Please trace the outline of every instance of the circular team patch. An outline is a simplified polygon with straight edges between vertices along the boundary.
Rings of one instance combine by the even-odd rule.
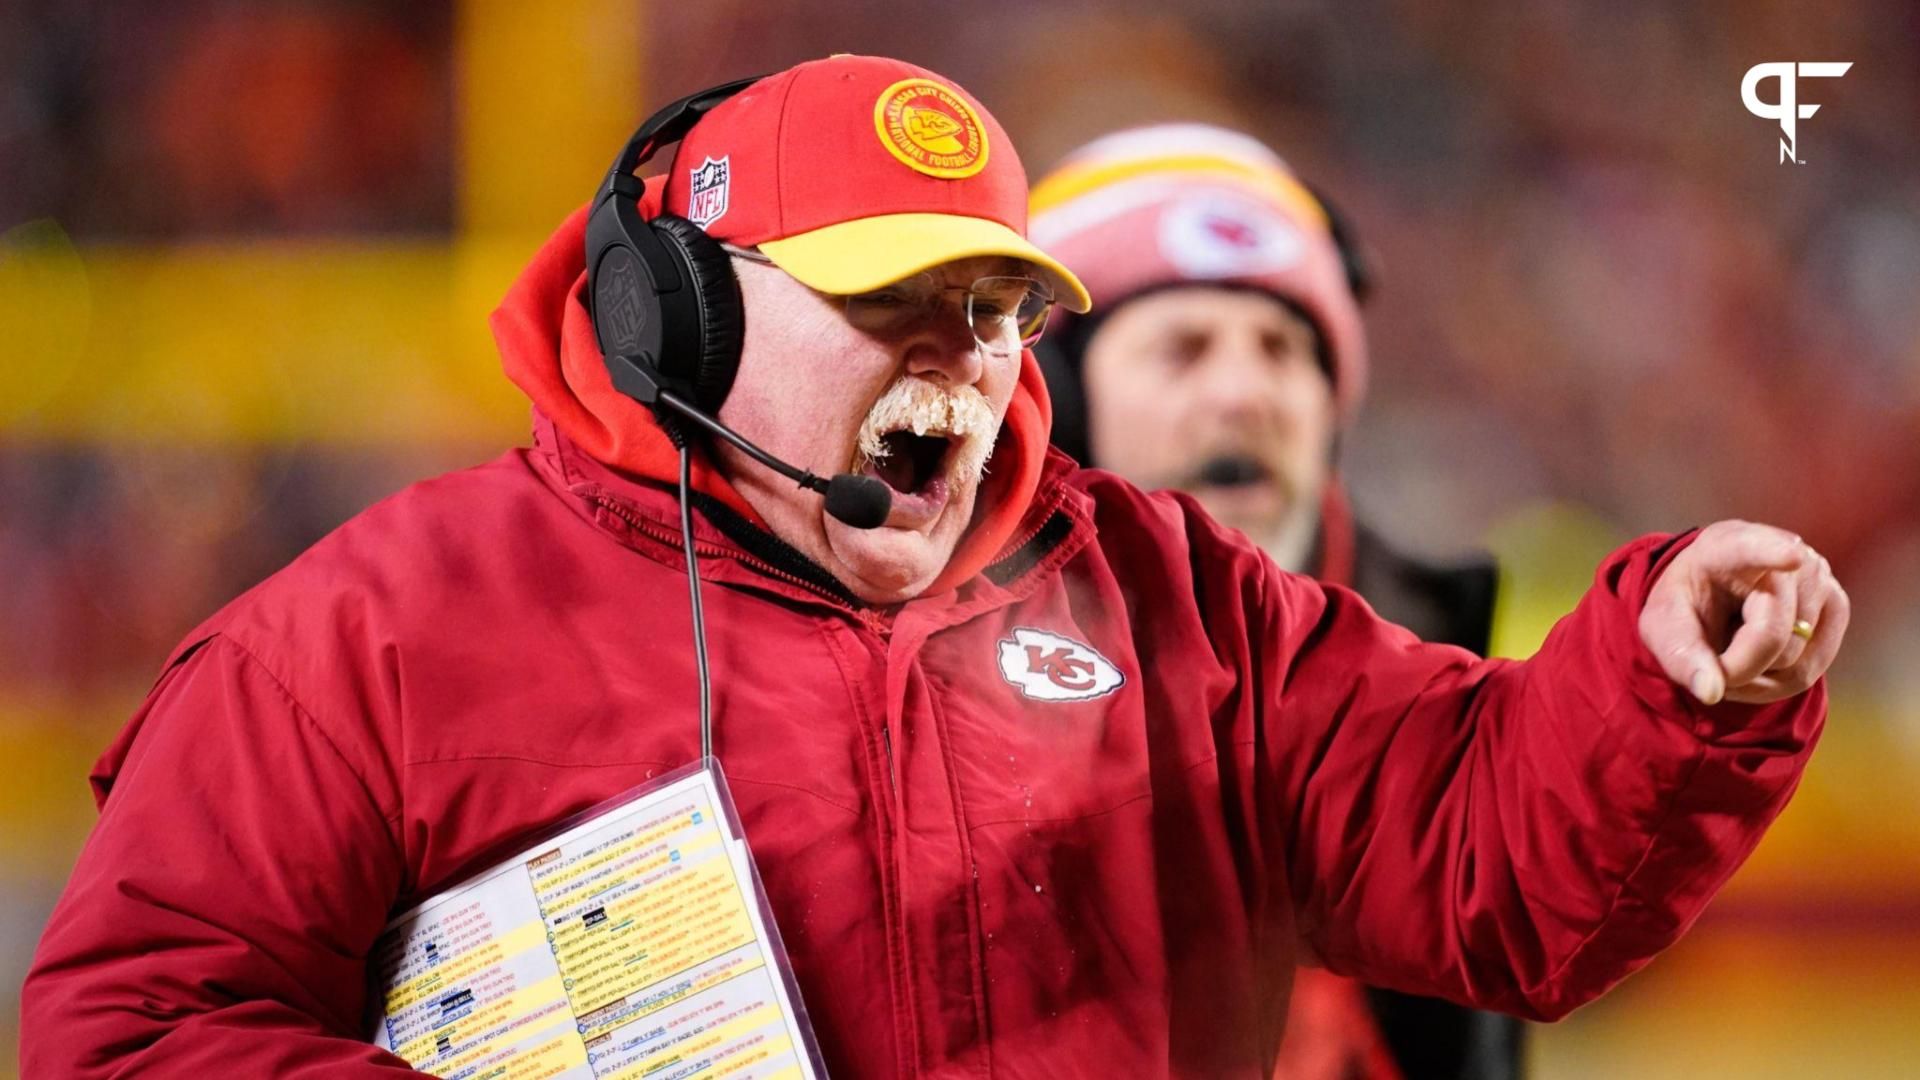
[[[877,100],[874,115],[876,130],[882,143],[900,161],[920,173],[948,179],[966,178],[980,172],[987,163],[989,150],[983,125],[970,105],[952,90],[926,78],[901,80],[886,89]]]

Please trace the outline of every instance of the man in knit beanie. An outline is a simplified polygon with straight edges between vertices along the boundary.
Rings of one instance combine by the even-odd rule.
[[[1426,637],[1485,653],[1491,631],[1495,575],[1490,563],[1432,567],[1405,558],[1353,521],[1336,468],[1336,448],[1364,395],[1369,356],[1359,307],[1372,283],[1350,227],[1269,148],[1246,135],[1212,126],[1177,123],[1111,133],[1075,152],[1033,188],[1031,235],[1077,273],[1099,304],[1093,316],[1060,316],[1040,354],[1055,404],[1054,441],[1085,464],[1113,470],[1141,485],[1191,493],[1216,519],[1243,530],[1283,566],[1359,590],[1382,614]],[[1292,1077],[1507,1077],[1519,1074],[1522,1027],[1518,1020],[1359,986],[1323,972],[1304,970],[1295,986],[1280,1074]]]

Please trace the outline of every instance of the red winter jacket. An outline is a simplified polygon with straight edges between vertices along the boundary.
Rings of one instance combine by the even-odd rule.
[[[1649,537],[1618,552],[1532,662],[1501,662],[1415,641],[1346,591],[1286,573],[1180,496],[1152,495],[1052,456],[978,573],[889,613],[857,607],[728,506],[711,475],[698,526],[720,754],[826,1061],[836,1077],[1265,1077],[1300,950],[1367,982],[1551,1019],[1604,991],[1682,933],[1788,800],[1824,717],[1823,687],[1776,706],[1699,708],[1661,675],[1634,629],[1648,586],[1680,542]],[[22,1055],[26,1077],[352,1077],[403,1074],[404,1064],[363,1042],[366,953],[390,915],[460,878],[483,853],[689,761],[698,754],[697,694],[674,498],[660,485],[600,463],[543,419],[532,449],[413,487],[365,512],[212,619],[184,644],[93,777],[102,815],[46,932],[24,991]],[[563,233],[513,302],[552,310],[547,352],[502,333],[523,384],[562,347],[575,320]]]

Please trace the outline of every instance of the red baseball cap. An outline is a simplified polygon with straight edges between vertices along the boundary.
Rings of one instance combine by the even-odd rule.
[[[1026,239],[1028,181],[1011,141],[996,120],[957,84],[921,67],[879,57],[836,55],[768,76],[711,110],[680,142],[664,188],[663,209],[692,221],[718,240],[758,248],[793,278],[822,293],[847,294],[869,291],[948,261],[981,256],[1004,256],[1028,261],[1051,283],[1057,302],[1076,313],[1089,310],[1088,292],[1072,272]]]

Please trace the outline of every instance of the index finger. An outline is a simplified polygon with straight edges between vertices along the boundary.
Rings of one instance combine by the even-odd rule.
[[[1809,550],[1798,536],[1777,528],[1746,522],[1723,522],[1707,528],[1695,545],[1699,568],[1715,580],[1743,590],[1752,588],[1759,574],[1769,571],[1793,572],[1799,570]]]

